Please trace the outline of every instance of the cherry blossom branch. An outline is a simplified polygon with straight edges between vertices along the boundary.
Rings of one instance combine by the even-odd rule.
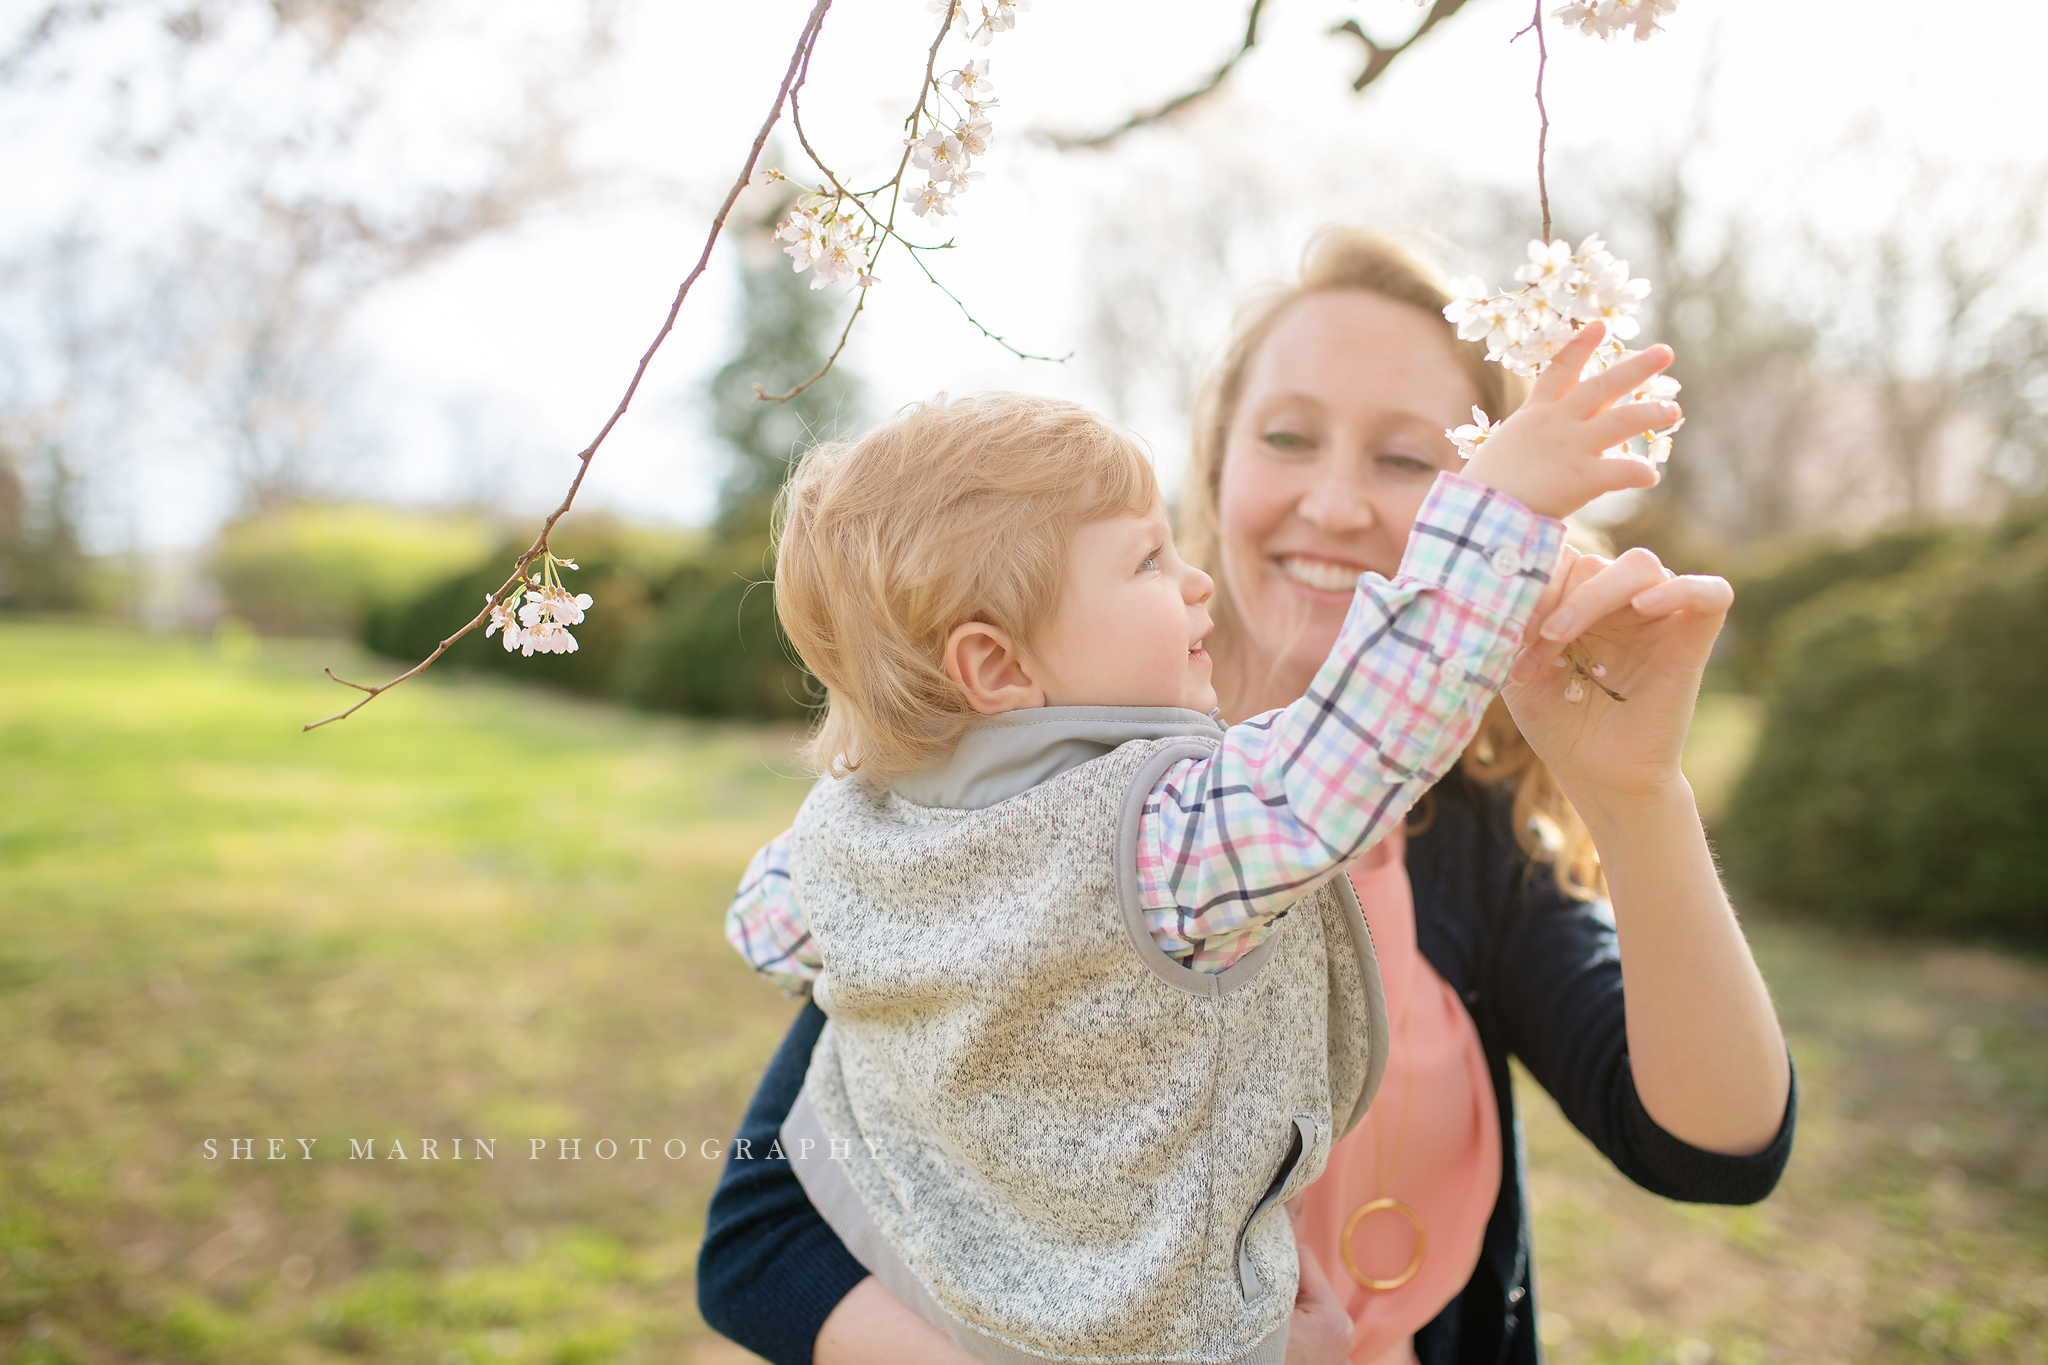
[[[1512,37],[1511,42],[1533,29],[1540,49],[1535,88],[1535,97],[1540,119],[1538,153],[1536,166],[1542,222],[1541,240],[1547,243],[1551,239],[1552,221],[1547,189],[1546,158],[1549,123],[1544,96],[1544,80],[1547,63],[1547,46],[1543,25],[1542,0],[1536,0],[1531,23]]]
[[[1062,363],[1072,355],[1056,357],[1023,351],[982,323],[960,298],[938,281],[918,253],[952,246],[929,247],[910,241],[895,227],[905,178],[914,164],[931,172],[932,182],[920,192],[914,212],[945,216],[953,200],[981,173],[968,171],[974,156],[984,153],[992,132],[982,112],[995,106],[986,77],[987,61],[971,61],[952,75],[954,89],[961,91],[969,114],[949,135],[931,101],[935,94],[942,96],[937,67],[941,45],[965,15],[963,0],[932,0],[931,10],[943,12],[938,33],[929,50],[917,101],[904,121],[906,144],[893,177],[866,191],[851,191],[810,139],[803,121],[800,92],[808,73],[808,56],[790,93],[790,118],[801,149],[827,183],[800,199],[776,232],[801,269],[817,270],[812,286],[853,277],[859,295],[831,353],[812,375],[781,393],[770,393],[760,384],[753,386],[757,401],[785,402],[801,394],[832,370],[845,348],[871,288],[878,281],[873,270],[890,241],[901,245],[930,283],[941,291],[979,333],[1020,359]],[[998,0],[994,11],[983,0],[983,27],[976,34],[985,43],[997,30],[1015,24],[1013,0]],[[890,200],[884,216],[873,202],[886,192]],[[769,171],[771,179],[786,179],[780,171]]]
[[[706,269],[712,252],[739,195],[751,181],[765,144],[814,48],[832,0],[818,0],[807,19],[774,102],[751,147],[744,166],[714,219],[698,260],[682,282],[660,328],[637,365],[622,397],[595,437],[577,456],[579,467],[561,503],[549,514],[532,546],[520,556],[507,580],[490,596],[483,610],[444,640],[420,663],[382,684],[368,686],[345,679],[326,669],[330,679],[366,694],[348,708],[301,727],[305,732],[349,717],[378,696],[424,671],[459,640],[489,620],[499,599],[521,584],[528,567],[549,552],[549,538],[558,521],[570,510],[599,448],[624,416],[657,352],[671,333],[688,292]]]

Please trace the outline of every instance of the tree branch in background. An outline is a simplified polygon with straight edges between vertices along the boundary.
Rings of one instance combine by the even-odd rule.
[[[1153,108],[1133,114],[1115,127],[1091,135],[1043,134],[1045,139],[1061,150],[1094,149],[1104,147],[1136,128],[1159,122],[1215,91],[1257,43],[1257,31],[1265,0],[1253,0],[1248,13],[1244,35],[1239,48],[1201,84]]]
[[[490,619],[492,605],[521,582],[527,567],[549,551],[549,538],[558,521],[569,511],[598,449],[627,411],[656,353],[670,334],[689,291],[708,266],[709,258],[735,202],[751,180],[765,144],[811,53],[832,0],[818,0],[806,22],[774,102],[751,147],[746,162],[713,221],[698,260],[680,286],[663,323],[640,360],[620,401],[591,442],[578,455],[579,467],[561,503],[549,514],[532,546],[520,556],[507,580],[491,595],[483,610],[444,640],[423,661],[383,684],[370,686],[343,679],[326,669],[329,677],[366,694],[348,708],[302,727],[306,731],[349,717],[379,695],[425,670],[458,640]]]
[[[1356,20],[1348,20],[1330,30],[1331,34],[1347,33],[1356,38],[1366,49],[1367,61],[1359,76],[1353,82],[1353,91],[1362,91],[1382,74],[1389,65],[1441,22],[1456,14],[1468,0],[1436,0],[1429,13],[1414,32],[1405,40],[1391,47],[1382,46],[1366,35]]]
[[[1040,133],[1042,138],[1061,150],[1101,149],[1135,129],[1159,123],[1215,92],[1256,45],[1265,0],[1254,0],[1248,9],[1244,35],[1237,50],[1200,84],[1153,107],[1134,113],[1114,127],[1092,134]],[[1331,35],[1346,33],[1357,39],[1367,49],[1367,63],[1352,84],[1353,91],[1363,91],[1397,58],[1433,28],[1462,9],[1468,0],[1436,0],[1428,15],[1409,37],[1396,45],[1384,46],[1369,37],[1355,20],[1348,20],[1330,30]]]

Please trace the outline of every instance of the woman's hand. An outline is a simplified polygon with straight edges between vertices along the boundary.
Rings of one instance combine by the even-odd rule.
[[[1296,1304],[1289,1322],[1284,1365],[1346,1365],[1353,1343],[1353,1325],[1341,1299],[1314,1255],[1302,1251],[1298,1255],[1300,1270]],[[1290,1218],[1298,1218],[1298,1198],[1287,1205]]]
[[[1734,595],[1724,579],[1669,576],[1651,552],[1634,548],[1615,560],[1566,553],[1504,695],[1523,734],[1555,774],[1593,835],[1610,894],[1627,997],[1626,1027],[1633,1080],[1647,1113],[1671,1134],[1703,1150],[1728,1154],[1759,1153],[1776,1140],[1786,1109],[1791,1075],[1784,1042],[1769,996],[1719,883],[1695,804],[1678,765],[1704,668]],[[1583,700],[1567,701],[1571,669],[1551,666],[1569,647],[1582,663],[1603,669],[1593,680],[1627,699],[1618,701],[1582,681]]]
[[[1526,648],[1515,660],[1504,696],[1519,728],[1538,754],[1580,804],[1606,796],[1641,797],[1671,790],[1682,782],[1679,763],[1705,666],[1734,596],[1727,581],[1714,576],[1670,576],[1653,552],[1637,547],[1612,560],[1566,550]],[[1583,699],[1573,704],[1566,695],[1575,672],[1571,657],[1603,671],[1582,685]],[[1604,696],[1602,686],[1626,700]]]

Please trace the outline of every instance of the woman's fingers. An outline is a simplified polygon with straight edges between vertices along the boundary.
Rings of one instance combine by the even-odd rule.
[[[1725,578],[1708,575],[1690,575],[1672,578],[1630,598],[1630,605],[1641,614],[1654,620],[1683,611],[1704,615],[1722,616],[1731,608],[1734,596],[1732,587]]]
[[[1353,1344],[1353,1326],[1343,1302],[1315,1256],[1304,1250],[1298,1257],[1300,1270],[1296,1304],[1290,1321],[1285,1356],[1286,1365],[1345,1365]]]
[[[1582,381],[1571,394],[1573,404],[1586,415],[1590,415],[1641,387],[1647,381],[1670,366],[1676,356],[1669,346],[1658,344],[1621,360],[1600,373]]]
[[[1585,365],[1606,333],[1604,324],[1596,321],[1586,325],[1554,356],[1548,365],[1536,378],[1530,390],[1530,402],[1554,402],[1571,391]]]
[[[1540,638],[1559,647],[1571,641],[1591,625],[1666,582],[1666,572],[1657,557],[1646,548],[1633,548],[1566,594],[1561,605],[1544,620],[1538,632]],[[1616,464],[1637,464],[1617,459]]]
[[[1552,569],[1551,576],[1539,598],[1523,636],[1524,645],[1535,642],[1537,627],[1561,601],[1577,575],[1584,575],[1581,567],[1591,556],[1584,555],[1569,544],[1560,547],[1559,559]]]

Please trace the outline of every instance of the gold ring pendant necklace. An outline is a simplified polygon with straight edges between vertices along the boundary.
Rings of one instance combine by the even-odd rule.
[[[1346,1269],[1355,1282],[1369,1291],[1392,1291],[1409,1283],[1421,1269],[1426,1249],[1425,1231],[1419,1214],[1411,1205],[1385,1194],[1389,1172],[1397,1169],[1407,1133],[1413,1093],[1413,1060],[1411,1055],[1404,1068],[1401,1120],[1391,1161],[1380,1140],[1379,1108],[1369,1111],[1375,1138],[1375,1190],[1382,1192],[1358,1207],[1346,1222],[1340,1242],[1340,1252]],[[1359,1222],[1375,1213],[1392,1213],[1406,1219],[1415,1231],[1416,1244],[1412,1260],[1400,1275],[1380,1280],[1363,1274],[1355,1263],[1351,1243]],[[1406,1041],[1413,1000],[1412,982],[1397,1031],[1400,1053],[1407,1054]]]

